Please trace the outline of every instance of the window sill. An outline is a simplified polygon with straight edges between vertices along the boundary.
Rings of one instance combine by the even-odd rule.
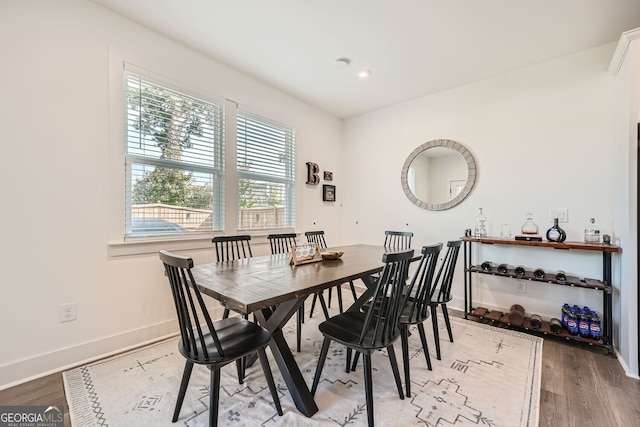
[[[212,236],[203,237],[202,235],[197,237],[185,238],[146,239],[142,240],[113,243],[108,244],[108,253],[109,257],[117,257],[148,254],[156,254],[161,250],[176,251],[200,249],[208,249],[212,248],[211,240]]]

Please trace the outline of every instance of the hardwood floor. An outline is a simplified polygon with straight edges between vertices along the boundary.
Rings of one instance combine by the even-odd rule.
[[[584,427],[635,426],[640,425],[640,381],[627,377],[616,359],[589,349],[550,339],[546,339],[543,346],[541,393],[540,400],[540,426]],[[65,426],[71,426],[63,386],[62,375],[58,373],[8,389],[0,391],[0,406],[13,405],[60,405],[65,407]]]

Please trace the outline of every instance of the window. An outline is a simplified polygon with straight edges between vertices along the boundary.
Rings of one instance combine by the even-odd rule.
[[[249,230],[295,228],[295,133],[293,129],[258,116],[239,110],[237,116],[237,161],[239,202],[238,230]]]
[[[126,172],[125,237],[136,237],[206,233],[224,229],[224,106],[198,98],[166,86],[134,72],[125,71]]]

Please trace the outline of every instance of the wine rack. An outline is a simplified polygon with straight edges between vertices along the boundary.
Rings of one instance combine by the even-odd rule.
[[[477,238],[465,236],[460,239],[464,241],[464,262],[465,266],[464,289],[464,315],[466,319],[470,317],[475,320],[536,334],[604,348],[609,355],[613,355],[612,334],[612,254],[620,251],[619,247],[612,245],[576,242],[565,242],[527,241],[488,237]],[[474,307],[473,300],[473,278],[474,274],[486,274],[501,277],[547,283],[556,285],[592,289],[602,292],[602,336],[598,340],[577,335],[571,335],[565,328],[558,334],[554,334],[549,327],[549,322],[543,321],[541,329],[531,329],[530,318],[526,317],[523,324],[519,326],[510,324],[508,315],[496,310],[491,311],[483,307]],[[488,271],[484,270],[481,266],[472,264],[472,253],[474,244],[503,245],[513,245],[527,247],[542,247],[560,250],[597,251],[602,252],[602,279],[581,278],[567,275],[566,280],[557,280],[554,274],[546,274],[542,277],[536,277],[532,271],[525,271],[524,275],[516,274],[515,269],[509,268],[504,272],[499,272],[494,268]]]

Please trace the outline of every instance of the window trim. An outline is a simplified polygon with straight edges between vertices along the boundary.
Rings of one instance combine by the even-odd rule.
[[[215,233],[224,232],[226,225],[225,221],[226,167],[225,156],[226,104],[220,98],[189,89],[184,86],[149,71],[123,61],[122,82],[122,111],[123,151],[125,167],[124,174],[124,227],[123,238],[124,242],[154,241],[165,238],[170,241],[183,237],[188,240],[204,236],[208,237]],[[221,113],[222,125],[220,129],[214,129],[214,143],[212,148],[214,153],[214,163],[208,166],[185,162],[156,158],[133,153],[129,153],[129,140],[128,123],[129,109],[127,102],[128,81],[132,78],[140,78],[145,85],[163,88],[183,96],[212,104]],[[212,183],[213,200],[219,202],[212,204],[211,211],[214,217],[221,218],[219,225],[220,229],[213,229],[205,231],[193,231],[178,234],[138,235],[131,233],[127,233],[128,227],[132,222],[132,197],[133,185],[131,181],[131,166],[136,164],[153,166],[207,174],[213,178]]]
[[[107,236],[107,257],[125,257],[156,254],[161,249],[177,251],[210,250],[212,236],[238,233],[237,213],[238,193],[238,180],[236,166],[236,124],[235,119],[239,104],[233,100],[214,95],[199,87],[185,84],[177,73],[172,77],[130,62],[130,54],[114,46],[109,46],[108,95],[108,148],[107,165],[109,182],[105,189],[109,191],[109,218]],[[125,125],[124,96],[125,90],[123,74],[125,67],[134,72],[139,72],[157,81],[201,98],[224,104],[225,149],[224,147],[225,171],[224,189],[225,193],[225,220],[223,232],[213,232],[208,236],[199,235],[157,236],[150,238],[135,238],[125,241],[123,213],[125,209],[125,199],[123,189],[125,185],[125,143],[123,139],[125,134]],[[276,232],[295,232],[295,226],[291,228],[252,230],[246,232],[254,237],[256,246],[263,245],[268,249],[267,235]],[[296,198],[293,208],[298,211],[298,187],[294,176],[292,183]],[[297,168],[297,157],[294,158],[294,167]],[[295,147],[292,154],[297,156],[297,147]],[[158,69],[154,64],[153,68]]]

